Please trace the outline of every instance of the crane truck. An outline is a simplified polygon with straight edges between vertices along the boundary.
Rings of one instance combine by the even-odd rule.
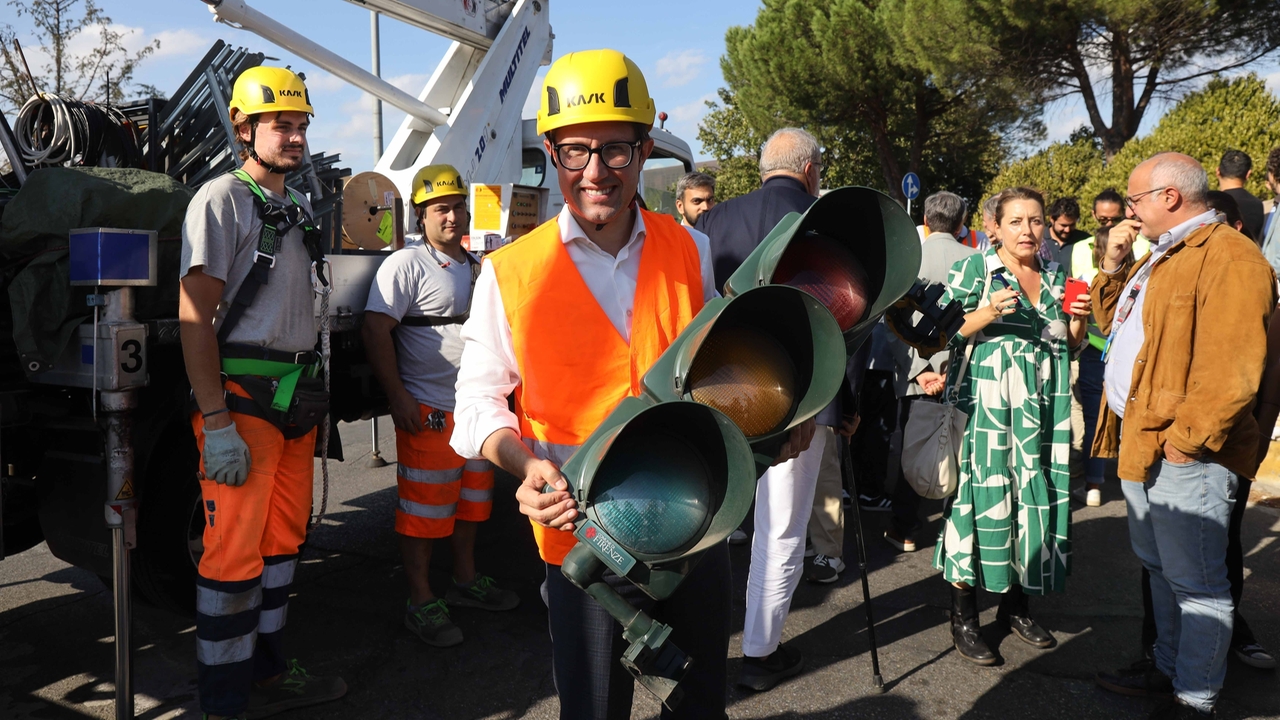
[[[352,231],[387,212],[399,220],[402,232],[413,212],[405,204],[414,172],[428,164],[449,163],[459,168],[469,185],[491,187],[494,204],[509,200],[513,186],[540,197],[538,221],[552,217],[563,203],[534,121],[520,118],[539,66],[552,61],[552,39],[549,0],[352,0],[348,1],[453,41],[416,98],[249,6],[244,0],[203,0],[217,21],[256,33],[407,114],[373,171],[348,184],[348,193],[381,194],[385,200],[337,203],[337,224]],[[4,542],[0,555],[17,553],[43,540],[58,558],[108,579],[113,573],[113,537],[102,516],[112,459],[119,454],[95,396],[100,384],[60,383],[58,373],[37,375],[17,361],[16,347],[0,336],[0,352],[15,362],[0,363],[0,508]],[[131,588],[155,605],[190,613],[205,521],[197,478],[198,457],[187,415],[188,386],[178,338],[176,304],[168,318],[147,322],[145,334],[128,335],[133,344],[105,349],[124,356],[124,366],[145,360],[147,380],[130,411],[132,470],[128,479],[136,504],[136,546],[133,542]],[[371,376],[359,337],[360,317],[372,278],[387,252],[336,242],[330,253],[334,290],[327,307],[332,335],[332,419],[349,422],[385,413],[385,398]],[[670,132],[654,128],[655,152],[642,171],[643,196],[651,209],[674,210],[669,189],[680,174],[694,168],[690,146]]]

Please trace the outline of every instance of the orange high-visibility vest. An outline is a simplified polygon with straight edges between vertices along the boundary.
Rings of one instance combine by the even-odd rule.
[[[580,446],[624,397],[639,395],[644,374],[704,305],[700,257],[691,235],[667,215],[641,210],[645,231],[632,312],[630,344],[619,333],[588,288],[562,241],[557,220],[550,220],[512,244],[489,255],[511,332],[521,381],[514,394],[523,438],[559,445]],[[547,563],[559,564],[576,542],[572,534],[532,523],[540,554]]]

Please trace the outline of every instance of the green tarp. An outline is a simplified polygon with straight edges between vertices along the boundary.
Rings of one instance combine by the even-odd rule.
[[[166,175],[133,169],[103,168],[45,168],[31,174],[19,193],[5,206],[0,227],[0,255],[6,268],[7,290],[12,310],[14,339],[24,367],[47,369],[60,355],[73,336],[78,325],[93,314],[84,299],[94,288],[69,286],[68,234],[71,229],[91,227],[156,230],[159,238],[158,286],[136,288],[136,317],[141,320],[176,317],[178,300],[178,269],[181,228],[186,209],[194,192]]]

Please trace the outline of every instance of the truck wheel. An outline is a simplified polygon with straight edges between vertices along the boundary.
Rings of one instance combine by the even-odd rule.
[[[156,446],[156,455],[149,464],[139,512],[138,541],[132,563],[134,586],[142,598],[158,607],[187,616],[194,616],[196,571],[203,549],[204,516],[198,479],[198,452],[189,427],[178,427],[177,431],[169,432]]]

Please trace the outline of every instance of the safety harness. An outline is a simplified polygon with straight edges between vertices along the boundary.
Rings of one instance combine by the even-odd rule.
[[[231,411],[264,419],[276,426],[288,440],[303,437],[319,424],[321,428],[319,443],[323,481],[323,491],[320,509],[312,524],[323,518],[327,506],[328,480],[327,458],[330,431],[329,402],[330,327],[328,305],[331,285],[327,277],[320,233],[291,190],[287,190],[292,204],[279,206],[270,202],[254,179],[241,168],[232,173],[252,191],[261,226],[253,264],[232,301],[217,335],[223,375],[239,384],[251,397],[225,393],[226,405]],[[284,237],[292,229],[300,226],[303,231],[303,244],[311,260],[312,289],[321,297],[321,325],[318,351],[286,352],[253,345],[228,342],[231,332],[254,302],[261,287],[267,285]]]

